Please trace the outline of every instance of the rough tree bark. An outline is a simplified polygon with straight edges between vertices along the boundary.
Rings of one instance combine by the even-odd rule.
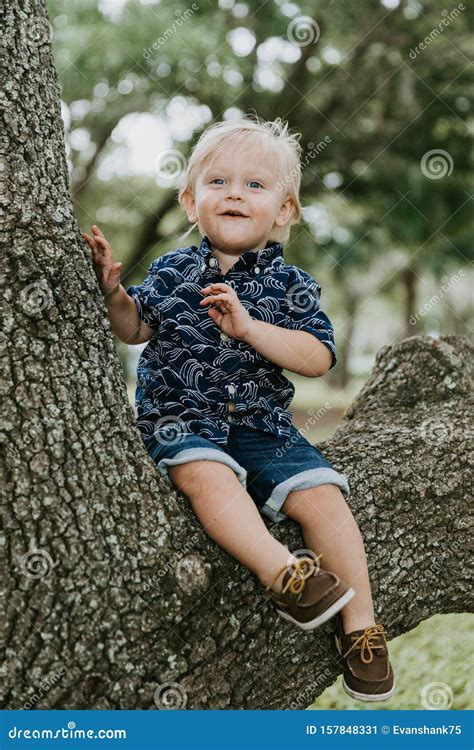
[[[339,673],[330,625],[307,635],[277,619],[252,575],[214,544],[200,527],[184,497],[168,489],[145,452],[135,426],[105,310],[89,258],[71,209],[59,103],[59,92],[48,43],[49,30],[41,0],[17,0],[5,11],[6,44],[10,58],[3,123],[6,179],[2,270],[5,304],[2,335],[2,392],[5,414],[1,428],[5,565],[1,695],[2,707],[69,708],[301,708],[307,706]],[[466,339],[414,337],[380,351],[371,377],[332,440],[322,446],[336,466],[348,475],[353,493],[350,502],[366,540],[377,613],[395,637],[435,613],[466,611],[470,605],[464,559],[467,533],[469,365],[473,356]],[[273,529],[290,550],[304,547],[298,526],[289,522]]]

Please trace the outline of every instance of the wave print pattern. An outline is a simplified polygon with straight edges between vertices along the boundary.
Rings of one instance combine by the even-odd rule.
[[[207,261],[212,254],[207,237],[198,245],[170,251],[151,263],[146,277],[141,285],[128,287],[127,293],[134,300],[141,319],[157,331],[142,352],[138,363],[136,396],[137,424],[144,440],[153,440],[154,429],[169,415],[183,422],[187,430],[225,446],[229,430],[227,400],[233,399],[240,424],[289,438],[292,414],[288,409],[294,394],[294,386],[282,373],[281,369],[244,342],[221,336],[221,331],[209,316],[206,308],[199,308],[201,288],[224,280],[235,292],[252,317],[287,329],[310,331],[329,348],[333,355],[332,367],[336,362],[334,336],[332,324],[319,305],[321,287],[305,270],[285,263],[280,243],[270,243],[262,250],[243,253],[223,278],[219,266],[210,268]],[[292,305],[291,290],[297,290],[297,305]],[[255,264],[261,269],[257,280],[254,276]],[[304,304],[306,289],[312,304]]]

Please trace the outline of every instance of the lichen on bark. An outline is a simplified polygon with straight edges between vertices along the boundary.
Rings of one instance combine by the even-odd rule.
[[[212,542],[193,515],[188,500],[167,485],[144,450],[135,424],[102,297],[72,209],[59,100],[60,91],[51,56],[49,23],[42,0],[15,0],[4,8],[4,33],[7,63],[4,73],[5,106],[1,114],[3,170],[2,275],[4,294],[1,341],[3,419],[0,429],[3,480],[2,491],[4,570],[1,705],[8,708],[156,709],[166,692],[179,708],[302,708],[334,681],[339,671],[330,623],[308,635],[278,620],[252,575]],[[462,337],[413,337],[379,351],[373,372],[332,439],[320,447],[349,478],[352,493],[349,502],[365,537],[377,614],[395,637],[436,613],[468,611],[471,607],[466,569],[472,435],[470,428],[472,346]],[[272,533],[292,550],[303,547],[299,527],[290,522],[272,527]]]

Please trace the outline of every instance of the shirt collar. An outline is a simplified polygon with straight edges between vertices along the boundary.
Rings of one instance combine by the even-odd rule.
[[[283,247],[281,243],[274,241],[268,241],[265,247],[257,251],[253,250],[246,251],[241,255],[233,266],[231,270],[241,270],[257,266],[261,267],[265,267],[275,258],[283,255]],[[209,238],[205,235],[201,241],[198,252],[206,262],[209,257],[213,255]]]

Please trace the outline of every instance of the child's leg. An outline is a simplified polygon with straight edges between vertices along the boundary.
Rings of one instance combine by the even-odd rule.
[[[356,594],[341,612],[345,633],[367,627],[375,623],[371,592],[364,546],[359,528],[339,488],[331,483],[312,488],[291,491],[281,509],[301,525],[305,542],[308,548],[317,554],[324,555],[320,566],[335,573],[355,590]]]
[[[217,543],[253,572],[267,588],[271,585],[277,571],[287,565],[295,559],[286,547],[271,536],[253,500],[243,487],[233,470],[228,466],[217,461],[207,460],[197,460],[169,467],[168,471],[173,484],[189,499],[194,511],[205,530]],[[280,592],[284,571],[272,586],[273,590]]]

